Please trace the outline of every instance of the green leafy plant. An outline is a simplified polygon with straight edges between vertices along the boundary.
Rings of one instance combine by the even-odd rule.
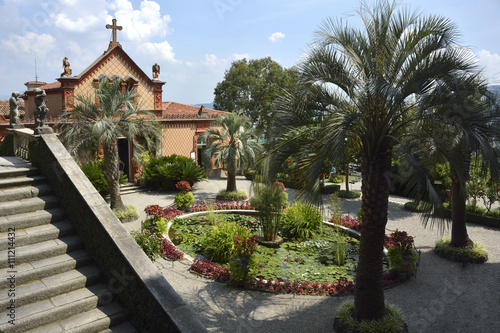
[[[294,239],[300,239],[304,240],[315,236],[322,230],[322,215],[316,207],[309,203],[297,202],[285,210],[282,214],[281,221],[283,236]]]
[[[163,238],[158,236],[153,232],[148,231],[150,230],[144,230],[140,232],[134,231],[131,234],[135,240],[145,253],[150,259],[153,263],[160,255],[162,248]]]
[[[414,201],[410,201],[410,202],[405,203],[404,207],[410,211],[415,212],[429,212],[432,208],[432,206],[428,203],[422,201],[418,202]]]
[[[247,200],[247,194],[245,191],[241,190],[235,191],[233,192],[229,192],[223,189],[219,191],[216,197],[216,200],[231,201],[238,201]]]
[[[265,241],[275,241],[280,225],[280,220],[283,209],[288,203],[288,195],[284,190],[285,188],[283,184],[279,182],[275,182],[269,185],[261,184],[256,184],[256,194],[251,198],[250,203],[253,207],[254,205],[259,212],[259,216],[262,233]]]
[[[124,219],[132,217],[136,217],[138,216],[138,212],[137,207],[136,207],[132,205],[125,205],[125,211],[120,211],[113,209],[113,211],[115,215],[118,219]]]
[[[443,237],[436,242],[436,246],[435,250],[450,255],[456,256],[456,261],[468,261],[478,263],[483,263],[487,261],[488,255],[484,245],[478,242],[473,242],[473,246],[471,248],[465,247],[455,247],[451,245],[451,237]]]
[[[332,175],[331,177],[330,175],[329,181],[335,183],[341,183],[345,180],[344,179],[342,176],[336,175]]]
[[[388,249],[388,257],[391,270],[400,273],[405,273],[408,275],[412,275],[416,267],[416,264],[419,258],[419,254],[413,247],[413,237],[406,234],[406,232],[397,230],[392,232],[386,241],[386,246]]]
[[[88,163],[81,165],[81,169],[96,189],[101,195],[106,196],[109,192],[109,186],[105,174],[104,162],[102,160],[98,161],[92,161]],[[119,183],[122,184],[127,183],[128,179],[124,173],[120,170],[120,176]]]
[[[340,190],[339,193],[339,197],[344,198],[352,199],[359,198],[361,195],[361,193],[356,191],[350,191]]]
[[[175,195],[174,202],[180,209],[185,210],[189,208],[195,200],[192,192],[180,192]]]
[[[396,333],[403,332],[405,325],[405,323],[400,311],[397,307],[386,302],[385,307],[388,313],[383,317],[377,320],[363,321],[365,320],[357,321],[353,315],[355,309],[354,300],[343,302],[338,308],[335,317],[334,326],[337,332],[340,329],[339,325],[342,327],[344,332],[362,332],[385,333]]]
[[[202,243],[204,248],[204,253],[209,260],[222,263],[226,263],[230,260],[231,255],[235,253],[234,236],[243,237],[248,237],[252,236],[251,231],[247,228],[240,225],[234,222],[229,222],[225,223],[219,224],[213,226],[211,233],[202,239]]]
[[[231,276],[231,280],[236,282],[249,280],[249,272],[256,268],[257,263],[255,253],[257,249],[257,236],[248,237],[244,236],[242,237],[234,236],[234,241],[235,253],[231,257],[229,261],[229,269]]]
[[[173,190],[177,182],[184,180],[188,182],[191,186],[196,183],[206,179],[207,176],[202,167],[198,166],[192,159],[174,154],[174,155],[159,157],[150,157],[149,161],[146,162],[141,170],[139,177],[145,181],[148,186]]]
[[[165,233],[167,232],[167,221],[165,218],[161,217],[157,217],[157,218],[148,219],[144,221],[142,226],[142,230],[147,230],[151,232],[154,232],[156,235],[161,236]]]

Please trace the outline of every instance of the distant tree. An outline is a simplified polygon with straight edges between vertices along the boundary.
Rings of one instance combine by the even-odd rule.
[[[119,181],[120,177],[117,139],[124,136],[134,145],[134,152],[141,152],[143,146],[137,141],[140,137],[149,149],[161,138],[161,132],[157,123],[149,120],[154,119],[154,115],[136,108],[134,102],[135,94],[130,90],[122,91],[121,80],[117,79],[111,83],[106,79],[101,79],[93,97],[75,96],[76,103],[72,110],[66,111],[62,116],[58,124],[62,130],[60,137],[65,145],[69,146],[72,152],[76,153],[82,149],[88,149],[96,144],[103,148],[104,164],[108,183],[112,209],[123,211],[125,207],[121,199]],[[97,97],[99,104],[95,103]]]
[[[208,144],[204,154],[207,165],[215,164],[216,165],[223,165],[227,167],[227,184],[226,191],[231,192],[236,191],[236,173],[238,169],[252,163],[257,157],[260,150],[260,146],[257,136],[248,119],[239,112],[234,112],[217,118],[205,134]]]
[[[245,59],[234,61],[231,65],[230,69],[226,71],[223,81],[219,82],[214,91],[214,108],[233,112],[237,110],[242,110],[244,115],[248,117],[259,133],[268,137],[273,117],[273,104],[281,89],[287,89],[296,84],[297,76],[295,68],[285,69],[269,57],[250,60]]]

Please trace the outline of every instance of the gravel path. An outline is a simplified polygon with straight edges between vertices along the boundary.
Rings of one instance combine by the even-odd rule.
[[[387,234],[396,229],[406,231],[415,238],[416,245],[422,254],[417,276],[405,284],[385,291],[386,300],[400,307],[407,320],[410,332],[468,332],[475,333],[500,332],[500,230],[472,224],[468,224],[469,235],[473,240],[482,242],[488,250],[489,258],[487,263],[480,265],[465,265],[445,260],[433,254],[434,243],[442,234],[437,226],[424,228],[419,215],[405,210],[402,206],[408,199],[391,196],[389,207],[389,221],[387,225]],[[160,259],[156,264],[168,281],[199,317],[210,332],[333,332],[333,316],[338,305],[351,297],[296,296],[247,291],[225,286],[219,283],[194,276],[188,272],[190,261],[170,262]],[[157,204],[164,206],[173,203],[174,193],[149,193],[123,195],[124,203],[137,206],[141,214],[138,222],[124,224],[129,231],[140,229],[140,221],[146,219],[142,209],[149,204]],[[226,179],[212,179],[195,185],[193,191],[197,200],[213,198],[218,190],[225,188]],[[360,206],[360,199],[354,200],[343,200],[343,212],[356,214]],[[241,177],[238,181],[238,189],[249,190],[250,182]],[[351,187],[359,190],[359,182]],[[295,192],[290,191],[289,195],[292,200]],[[444,235],[449,235],[449,230],[444,230]]]

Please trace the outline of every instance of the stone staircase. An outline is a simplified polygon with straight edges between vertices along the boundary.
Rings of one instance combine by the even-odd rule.
[[[101,277],[100,270],[84,248],[81,240],[72,226],[45,179],[30,164],[15,158],[0,158],[4,163],[0,163],[0,309],[0,332],[121,332],[126,333],[139,332],[127,321],[126,312],[114,299],[105,282]]]

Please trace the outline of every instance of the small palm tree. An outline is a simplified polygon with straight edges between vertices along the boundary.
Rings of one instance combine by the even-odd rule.
[[[316,189],[324,159],[343,158],[346,148],[345,141],[353,137],[358,138],[361,155],[362,187],[362,206],[363,218],[355,292],[355,310],[357,320],[377,320],[385,315],[383,284],[383,257],[384,237],[388,214],[388,202],[393,152],[402,135],[415,132],[410,129],[443,117],[427,112],[430,107],[421,96],[429,94],[439,95],[439,83],[458,72],[469,72],[474,68],[474,62],[467,51],[456,47],[455,40],[457,33],[455,25],[445,18],[428,15],[421,15],[406,8],[398,11],[394,3],[379,0],[372,9],[364,3],[357,12],[362,20],[363,28],[352,28],[340,20],[327,19],[317,34],[317,40],[299,66],[300,86],[294,91],[283,94],[283,98],[279,103],[279,131],[286,133],[293,131],[301,141],[306,135],[317,141],[308,143],[311,153],[304,165],[304,176],[308,182],[308,189]]]
[[[58,123],[61,129],[60,138],[71,150],[74,156],[78,151],[87,149],[93,145],[97,144],[101,146],[103,151],[106,176],[108,182],[112,209],[119,211],[124,211],[125,207],[121,199],[120,192],[119,177],[120,179],[118,148],[117,143],[119,138],[125,137],[134,145],[134,153],[140,153],[144,147],[137,141],[140,137],[149,149],[158,141],[161,136],[158,124],[154,120],[154,115],[136,108],[134,99],[137,95],[128,89],[122,91],[121,80],[117,79],[111,83],[105,78],[98,83],[94,98],[79,96],[75,97],[76,102],[72,110],[65,112]]]
[[[204,153],[205,160],[208,162],[207,165],[227,166],[227,184],[226,191],[231,192],[237,191],[236,182],[236,174],[237,170],[243,167],[248,166],[255,161],[261,149],[261,146],[248,118],[244,116],[241,112],[234,112],[220,117],[213,122],[211,126],[204,135],[208,144],[207,148]]]

